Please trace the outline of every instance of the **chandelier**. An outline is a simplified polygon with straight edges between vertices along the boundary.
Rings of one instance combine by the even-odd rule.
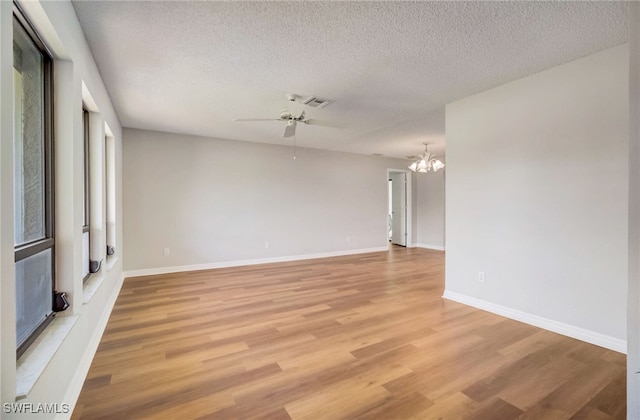
[[[425,147],[424,154],[420,155],[419,159],[413,162],[408,168],[414,172],[425,173],[432,170],[435,172],[440,169],[444,168],[445,164],[441,161],[436,158],[434,154],[430,153],[428,150],[428,143],[424,143]]]

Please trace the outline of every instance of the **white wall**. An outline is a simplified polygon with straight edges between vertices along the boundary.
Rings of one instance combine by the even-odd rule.
[[[628,162],[628,45],[622,45],[499,87],[448,105],[446,111],[447,159],[446,229],[447,234],[446,293],[452,298],[505,313],[623,351],[626,337]],[[478,283],[478,272],[486,272],[486,283]]]
[[[630,54],[629,81],[629,112],[630,117],[629,134],[629,263],[628,296],[628,324],[627,381],[627,419],[640,419],[640,377],[637,373],[640,369],[640,5],[636,2],[630,2],[629,7],[630,16],[629,33]]]
[[[419,209],[417,217],[417,234],[416,245],[425,248],[444,250],[445,244],[445,171],[441,170],[435,173],[431,172],[424,174],[417,174],[417,205]]]
[[[374,249],[386,249],[387,203],[387,169],[406,169],[406,161],[360,155],[299,148],[295,160],[288,140],[283,139],[283,145],[268,145],[129,129],[124,130],[124,159],[125,267],[126,271],[283,258]],[[170,248],[170,255],[164,256],[164,248]]]
[[[19,403],[75,404],[80,389],[116,296],[122,282],[122,259],[117,253],[96,279],[102,280],[89,300],[82,282],[82,182],[83,178],[82,82],[90,92],[101,115],[100,121],[111,126],[116,142],[117,236],[122,239],[121,176],[121,128],[70,2],[35,2],[20,2],[27,16],[53,53],[54,59],[55,149],[56,171],[55,181],[56,279],[59,290],[68,292],[72,307],[59,314],[53,324],[60,320],[75,320],[73,326],[60,346],[39,351],[37,357],[55,353],[38,376],[38,380]],[[15,312],[13,255],[13,179],[12,82],[11,75],[13,63],[12,44],[12,2],[0,2],[0,89],[2,93],[0,105],[0,174],[0,229],[2,236],[0,247],[1,270],[0,275],[0,335],[2,351],[0,362],[2,403],[16,403],[17,383],[26,383],[17,368],[15,348]],[[2,418],[33,418],[32,413],[22,416],[5,413],[3,405]],[[29,367],[37,365],[26,353],[19,361]],[[53,415],[39,415],[38,418],[47,418]]]

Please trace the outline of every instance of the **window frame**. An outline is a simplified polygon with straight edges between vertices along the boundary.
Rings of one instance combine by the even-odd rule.
[[[19,358],[53,319],[55,315],[53,297],[56,281],[55,225],[55,190],[55,186],[53,123],[54,112],[53,107],[53,56],[33,27],[31,23],[15,1],[13,7],[13,25],[18,24],[27,35],[42,55],[43,61],[43,110],[43,146],[44,206],[44,238],[25,243],[14,247],[14,263],[18,262],[47,250],[51,250],[51,291],[50,312],[46,315],[44,320],[33,329],[30,334],[19,346],[16,341],[16,357]]]
[[[90,135],[89,116],[89,112],[83,104],[83,144],[84,166],[83,170],[84,182],[84,200],[83,207],[84,205],[83,224],[83,233],[90,231],[90,161],[89,163],[90,155]]]
[[[91,217],[90,213],[91,207],[90,202],[91,198],[90,177],[90,121],[90,113],[83,102],[82,110],[83,120],[83,153],[84,159],[83,170],[84,194],[82,235],[88,234],[88,255],[87,266],[82,270],[86,269],[87,273],[83,278],[83,284],[90,278],[92,273],[91,265]]]

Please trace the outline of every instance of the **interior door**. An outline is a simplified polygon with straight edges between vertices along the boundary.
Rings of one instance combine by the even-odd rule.
[[[407,196],[406,191],[406,173],[400,172],[395,173],[390,173],[390,177],[392,186],[391,199],[392,215],[392,233],[391,242],[397,245],[406,246],[407,229],[406,228],[406,200]]]

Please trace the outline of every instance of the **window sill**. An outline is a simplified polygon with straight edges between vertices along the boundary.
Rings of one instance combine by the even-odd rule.
[[[114,266],[118,259],[118,257],[117,252],[116,254],[109,256],[106,257],[106,271],[110,271]]]
[[[90,275],[90,277],[84,282],[83,287],[83,304],[89,303],[92,298],[103,282],[106,276],[104,274],[102,269],[98,272]]]
[[[79,317],[76,315],[68,316],[56,316],[36,340],[17,361],[16,382],[16,400],[25,399],[50,362],[57,351]]]
[[[100,287],[106,277],[105,273],[111,270],[115,264],[118,259],[116,255],[106,257],[106,262],[103,267],[99,272],[90,275],[90,276],[83,285],[83,304],[88,304],[96,292]]]

